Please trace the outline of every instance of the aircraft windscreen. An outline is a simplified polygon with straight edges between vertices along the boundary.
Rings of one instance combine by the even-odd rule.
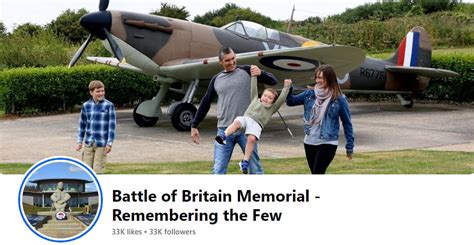
[[[264,40],[269,39],[279,41],[280,39],[279,31],[267,28],[259,24],[253,22],[247,21],[239,21],[231,23],[230,23],[220,28],[225,29],[243,35],[253,38],[256,38]]]
[[[232,23],[221,28],[225,29],[238,33],[242,35],[246,35],[245,30],[244,32],[244,28],[240,22],[234,22],[236,23]]]
[[[248,36],[250,37],[262,39],[266,39],[267,37],[266,28],[259,24],[253,22],[245,21],[241,21],[241,22],[243,25]]]
[[[279,31],[278,31],[271,29],[267,28],[267,34],[269,39],[271,39],[279,41],[280,39]]]

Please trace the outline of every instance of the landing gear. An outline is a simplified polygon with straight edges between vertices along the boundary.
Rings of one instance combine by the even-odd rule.
[[[409,95],[402,96],[401,94],[397,94],[397,96],[401,103],[404,107],[410,109],[408,108],[412,108],[414,103],[412,97]]]
[[[172,124],[178,131],[189,131],[191,127],[191,122],[197,110],[195,106],[191,104],[193,98],[199,83],[197,79],[188,84],[181,89],[170,88],[170,84],[178,81],[166,80],[164,77],[161,81],[161,85],[157,95],[152,99],[141,102],[134,110],[133,117],[136,124],[141,127],[149,127],[155,125],[158,120],[162,115],[160,104],[165,97],[166,93],[170,90],[181,93],[185,92],[185,96],[181,101],[173,103],[168,109],[168,113],[170,116]]]
[[[199,83],[198,79],[192,81],[186,89],[186,92],[182,100],[174,103],[169,107],[168,112],[171,118],[172,125],[179,131],[189,131],[191,128],[191,122],[195,115],[197,110],[195,106],[191,103],[194,96]],[[181,91],[185,91],[184,87]]]
[[[413,102],[412,98],[407,99],[407,98],[404,99],[408,101],[408,104],[406,104],[402,105],[406,108],[408,108],[408,109],[413,107]]]
[[[179,131],[189,131],[191,127],[191,122],[197,110],[195,106],[191,103],[187,103],[177,102],[177,103],[171,106],[170,107],[169,113],[171,116],[171,121],[173,126]]]
[[[140,102],[134,109],[133,114],[133,118],[136,124],[140,127],[149,127],[154,126],[157,122],[159,118],[157,117],[148,117],[137,113],[137,109],[140,105],[140,104],[144,102]]]
[[[141,127],[150,127],[156,124],[158,120],[162,115],[160,104],[163,99],[168,91],[169,87],[169,84],[162,84],[157,94],[153,99],[140,102],[135,108],[133,112],[133,118],[136,124]]]

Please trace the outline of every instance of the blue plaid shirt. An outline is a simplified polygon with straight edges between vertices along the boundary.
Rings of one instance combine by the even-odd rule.
[[[96,104],[92,98],[83,104],[79,121],[78,133],[77,140],[78,144],[82,143],[84,140],[86,145],[91,145],[95,143],[97,147],[104,147],[107,145],[112,145],[115,137],[116,119],[115,109],[113,103],[105,99]]]

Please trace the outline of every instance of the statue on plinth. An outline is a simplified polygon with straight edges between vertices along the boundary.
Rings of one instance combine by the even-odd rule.
[[[56,189],[56,190],[51,196],[51,200],[53,201],[52,206],[56,212],[65,212],[66,208],[68,207],[68,203],[67,202],[71,197],[65,190],[64,192],[63,182],[58,182]]]

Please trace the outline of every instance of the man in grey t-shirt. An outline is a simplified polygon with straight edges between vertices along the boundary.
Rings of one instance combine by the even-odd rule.
[[[216,96],[218,97],[217,106],[217,114],[218,120],[217,133],[221,135],[237,116],[242,116],[250,103],[250,82],[251,76],[258,76],[258,81],[268,85],[274,85],[278,82],[273,74],[260,70],[257,66],[249,65],[237,66],[235,54],[231,48],[227,47],[222,47],[219,52],[219,62],[223,66],[224,70],[213,77],[210,82],[206,93],[191,124],[191,137],[197,145],[200,141],[200,135],[197,127],[207,114],[210,108],[212,100]],[[239,144],[240,147],[244,152],[247,141],[245,134],[242,132],[238,132],[226,138],[226,145],[222,145],[214,141],[214,159],[213,174],[226,174],[228,166],[235,144]],[[249,174],[263,174],[263,168],[260,163],[258,155],[258,148],[256,144],[250,161]]]

